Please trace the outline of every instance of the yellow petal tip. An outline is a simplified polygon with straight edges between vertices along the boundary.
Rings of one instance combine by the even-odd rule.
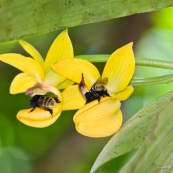
[[[68,29],[64,29],[66,30],[63,30],[63,32],[67,32],[68,34]]]
[[[68,36],[68,29],[63,30],[60,34],[61,35],[62,34],[63,36],[63,34]]]
[[[132,49],[133,43],[134,42],[131,42],[127,44],[122,47],[127,47]]]
[[[19,40],[19,44],[23,47],[27,42],[23,40]]]

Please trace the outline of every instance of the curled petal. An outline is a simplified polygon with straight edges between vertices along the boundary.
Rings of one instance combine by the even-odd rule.
[[[44,71],[41,65],[35,60],[31,58],[28,58],[19,54],[9,53],[8,54],[4,54],[0,55],[0,61],[1,61],[8,64],[13,66],[18,69],[30,75],[35,77],[39,82],[43,80],[44,78]]]
[[[25,93],[25,95],[27,95],[31,97],[33,97],[35,95],[46,95],[44,94],[51,92],[49,93],[54,93],[52,94],[59,96],[57,95],[61,95],[58,89],[57,88],[50,85],[44,82],[40,83],[36,82],[38,83],[34,83],[36,84],[30,88],[27,89]]]
[[[133,93],[134,89],[132,86],[128,86],[127,88],[122,91],[120,91],[120,92],[115,94],[115,96],[112,96],[111,94],[111,96],[116,98],[121,101],[123,101],[129,98],[132,93]]]
[[[86,101],[83,97],[79,91],[78,86],[79,85],[73,85],[65,89],[62,93],[63,99],[64,101],[63,110],[69,110],[80,109],[86,102]]]
[[[52,64],[52,69],[58,73],[59,74],[77,83],[81,83],[80,82],[82,78],[82,74],[83,74],[85,81],[86,85],[89,87],[91,87],[100,76],[99,72],[95,66],[91,63],[85,60],[81,59],[73,58],[74,59],[64,60],[59,62],[53,65]]]
[[[62,97],[58,90],[56,88],[54,93],[59,93],[58,95],[58,99],[62,102],[56,104],[55,107],[52,108],[53,112],[53,115],[50,114],[50,112],[40,108],[35,108],[35,110],[31,112],[30,112],[32,108],[23,110],[20,110],[17,115],[17,119],[24,124],[32,127],[41,128],[46,127],[52,124],[57,120],[61,113],[63,105],[63,102]]]
[[[35,95],[45,95],[48,91],[47,90],[49,86],[48,84],[45,88],[44,83],[37,83],[39,82],[35,83],[32,87],[29,88],[25,91],[25,95],[32,97]]]
[[[54,41],[50,48],[46,57],[44,67],[46,72],[48,72],[50,69],[52,64],[53,64],[60,61],[61,60],[72,58],[73,58],[74,55],[73,50],[72,44],[70,39],[68,35],[68,31],[66,30],[65,30],[64,31],[60,33],[60,34]]]
[[[41,128],[46,127],[52,124],[57,120],[61,113],[62,109],[62,103],[57,103],[57,105],[52,109],[54,113],[53,116],[47,111],[44,110],[40,108],[36,108],[33,112],[30,112],[31,109],[27,109],[19,111],[17,115],[17,119],[24,124],[29,126],[34,127]]]
[[[108,77],[108,80],[107,87],[110,92],[115,94],[116,93],[123,90],[127,87],[133,76],[135,68],[135,61],[133,52],[132,47],[132,43],[130,43],[118,49],[111,55],[106,64],[104,69],[102,77]]]
[[[30,54],[32,58],[33,57],[37,62],[39,62],[42,66],[44,62],[42,57],[38,51],[30,44],[27,42],[23,40],[19,40],[19,42],[23,48],[24,48],[26,52]]]
[[[25,73],[21,73],[17,75],[16,75],[12,82],[10,86],[10,93],[12,94],[16,94],[25,92],[28,88],[32,87],[36,82],[36,79],[32,76]]]
[[[122,114],[120,110],[120,103],[117,99],[109,98],[111,97],[106,97],[102,99],[100,103],[96,100],[87,104],[77,111],[73,119],[75,123],[76,129],[78,132],[86,136],[93,137],[104,137],[109,136],[113,134],[118,131],[122,124]]]
[[[82,72],[82,78],[79,84],[78,83],[78,88],[82,96],[87,100],[86,94],[90,91],[89,90],[86,85],[85,82],[84,77]]]

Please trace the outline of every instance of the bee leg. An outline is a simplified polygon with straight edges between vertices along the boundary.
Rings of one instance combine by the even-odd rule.
[[[58,98],[54,97],[53,97],[56,103],[61,103],[61,102]]]
[[[50,111],[48,112],[52,115],[53,114],[53,110],[47,107],[43,106],[41,106],[41,108],[47,111]]]
[[[99,96],[97,100],[98,100],[99,104],[100,102],[101,97]]]
[[[110,96],[107,91],[106,89],[104,95],[106,96]]]
[[[28,113],[29,113],[33,111],[35,111],[33,110],[37,107],[33,107]]]
[[[48,107],[47,112],[48,110],[53,117],[53,110],[49,108]]]

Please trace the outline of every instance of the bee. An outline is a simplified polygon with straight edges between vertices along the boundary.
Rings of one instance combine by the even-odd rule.
[[[32,108],[30,112],[35,111],[33,110],[37,107],[45,110],[50,112],[51,116],[53,114],[53,110],[50,108],[52,108],[58,103],[60,103],[59,99],[56,97],[49,96],[45,95],[35,95],[29,100],[29,104]]]
[[[105,85],[107,84],[108,80],[108,78],[103,78],[102,80],[101,76],[94,84],[89,91],[84,81],[84,77],[82,73],[82,79],[78,86],[79,90],[84,97],[85,97],[86,101],[86,103],[88,103],[94,100],[98,100],[99,103],[101,98],[101,97],[110,96],[107,91]]]

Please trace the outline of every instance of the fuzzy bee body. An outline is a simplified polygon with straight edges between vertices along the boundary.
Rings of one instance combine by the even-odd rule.
[[[94,100],[98,100],[100,102],[101,97],[109,96],[109,93],[108,95],[107,90],[102,90],[104,91],[90,91],[85,94],[86,99],[86,103],[88,103]]]
[[[102,78],[104,79],[100,78],[98,79],[91,88],[89,91],[85,84],[83,74],[82,75],[82,79],[80,83],[79,84],[79,90],[84,97],[85,97],[86,101],[86,103],[88,103],[94,100],[98,100],[100,102],[101,97],[109,96],[109,95],[106,89],[105,84],[106,86],[108,79],[106,78]]]
[[[53,114],[53,110],[50,108],[52,108],[58,103],[59,103],[61,102],[57,99],[59,98],[43,95],[35,95],[29,100],[29,104],[32,108],[30,112],[34,111],[34,110],[36,107],[41,108],[45,110],[50,112],[51,116]]]

